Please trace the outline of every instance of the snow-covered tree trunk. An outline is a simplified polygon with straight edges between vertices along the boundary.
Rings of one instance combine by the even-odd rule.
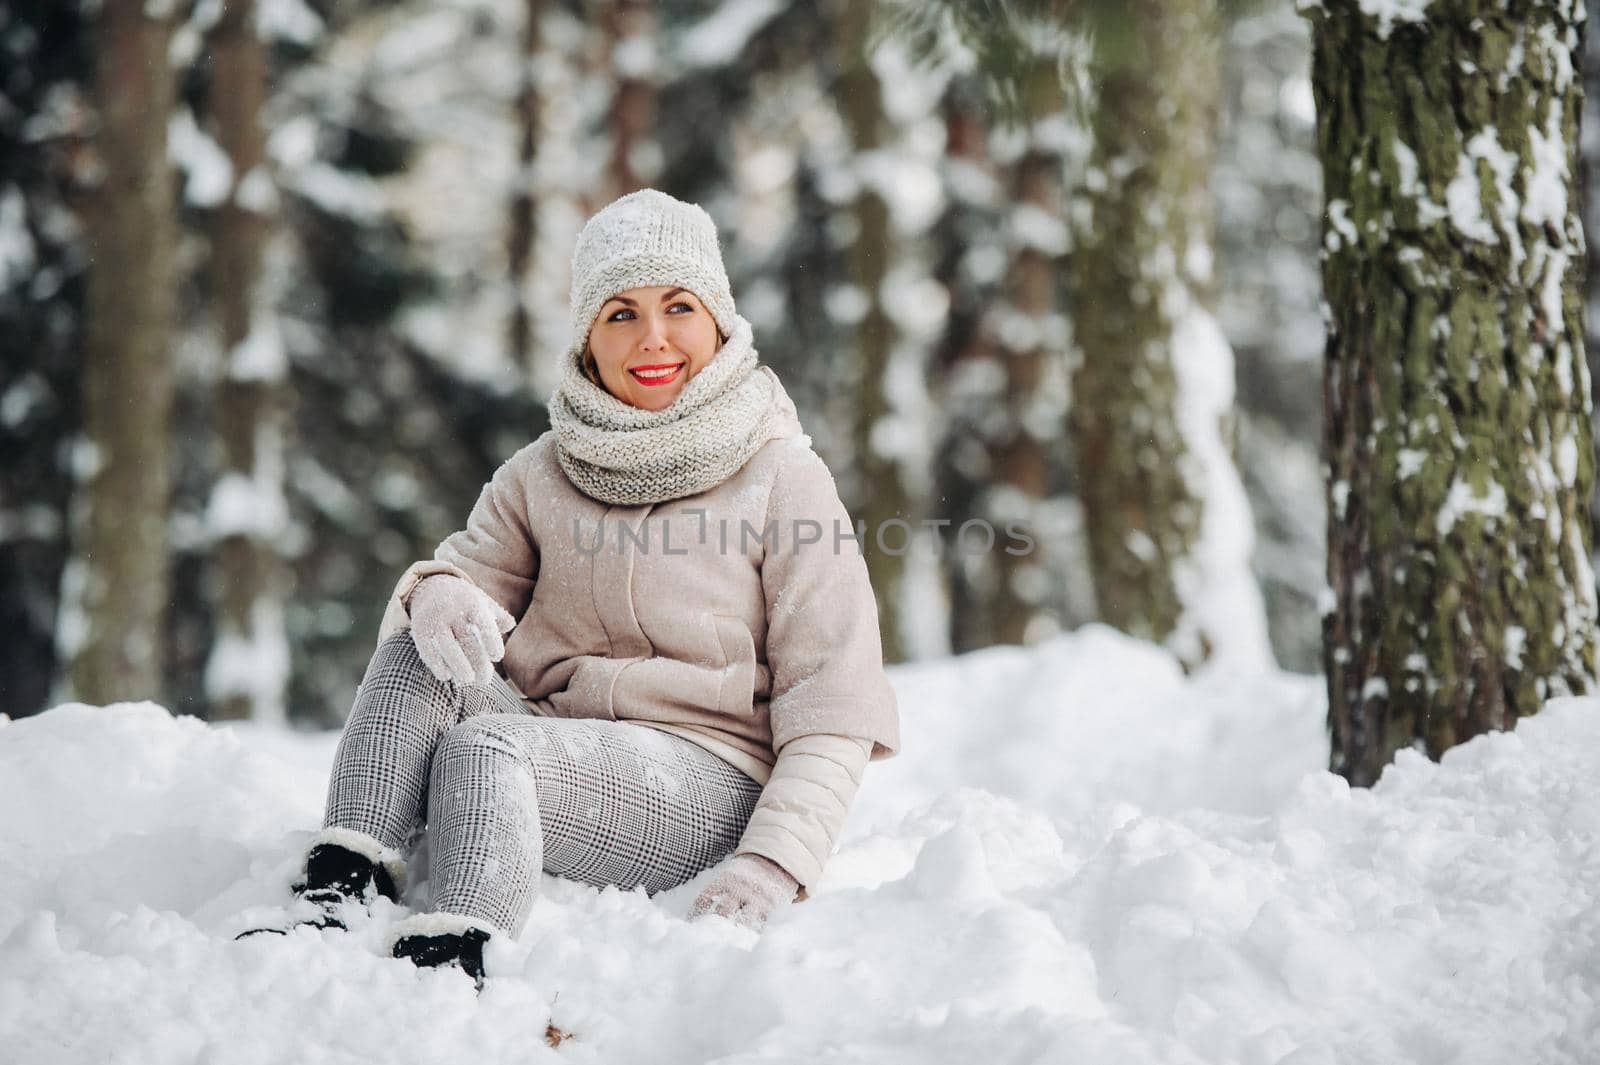
[[[108,1],[99,6],[95,28],[95,101],[100,121],[94,146],[101,174],[90,211],[86,242],[91,260],[86,308],[88,322],[83,377],[84,436],[75,465],[78,483],[73,520],[73,557],[64,574],[58,641],[71,697],[94,703],[160,696],[164,651],[164,611],[168,596],[169,434],[173,396],[170,354],[174,315],[174,184],[167,156],[167,128],[175,97],[175,81],[168,62],[172,4]]]
[[[1584,82],[1583,111],[1578,128],[1588,134],[1579,138],[1579,157],[1574,186],[1582,218],[1585,237],[1585,264],[1582,302],[1586,308],[1594,307],[1600,299],[1600,138],[1593,133],[1600,128],[1600,35],[1586,28],[1600,19],[1600,0],[1585,0],[1584,57],[1580,72]],[[1591,400],[1595,399],[1594,379],[1600,375],[1600,314],[1585,313],[1585,358],[1591,375]],[[1600,522],[1600,493],[1591,493],[1589,504],[1591,530]],[[1591,437],[1595,437],[1594,429],[1596,418],[1591,414]],[[1595,559],[1595,547],[1591,543],[1591,559]],[[1595,452],[1600,460],[1600,445]]]
[[[1069,246],[1063,199],[1063,150],[1081,129],[1069,123],[1058,91],[1037,102],[1024,127],[1027,147],[1009,168],[1009,217],[1003,228],[1009,260],[997,305],[991,307],[984,327],[995,343],[1004,382],[999,407],[1008,414],[997,437],[987,442],[991,471],[984,494],[984,511],[1005,546],[987,554],[996,571],[989,611],[994,623],[993,640],[1003,643],[1023,643],[1044,599],[1047,573],[1041,553],[1052,548],[1039,538],[1041,508],[1049,493],[1050,452],[1061,446],[1061,429],[1065,408],[1067,324],[1058,301],[1058,274],[1065,266]],[[1008,528],[1031,529],[1032,549],[1024,551]]]
[[[861,312],[853,330],[859,371],[853,440],[859,484],[865,489],[853,516],[866,523],[862,547],[877,600],[886,661],[902,661],[907,655],[901,616],[906,560],[896,528],[885,524],[892,521],[911,522],[910,503],[896,460],[873,444],[874,427],[891,412],[887,379],[897,330],[886,308],[884,286],[894,254],[889,202],[866,176],[864,161],[883,147],[889,135],[880,82],[868,58],[873,4],[852,2],[841,5],[835,28],[840,75],[837,85],[839,104],[856,157],[857,187],[849,211],[853,236],[849,249],[848,279]],[[879,549],[879,531],[890,549]]]
[[[961,249],[962,265],[948,277],[953,303],[985,302],[970,328],[962,321],[964,306],[952,314],[966,334],[938,376],[947,416],[939,460],[938,494],[952,526],[946,533],[945,571],[951,588],[951,645],[963,651],[998,643],[1019,644],[1039,634],[1038,621],[1052,617],[1054,583],[1048,557],[1058,547],[1044,534],[1043,510],[1058,479],[1066,401],[1067,324],[1059,296],[1069,243],[1063,186],[1068,169],[1081,166],[1086,131],[1069,119],[1054,68],[1041,65],[1028,110],[1014,129],[990,130],[975,110],[953,97],[946,102],[947,163],[952,185],[967,197],[950,212],[949,225],[968,215],[995,215],[983,231],[948,234]],[[988,523],[995,530],[996,546],[988,551],[963,551],[973,521]],[[997,162],[989,142],[1005,145],[1004,162]]]
[[[224,362],[216,394],[216,424],[223,464],[208,505],[207,530],[213,541],[212,575],[216,630],[206,669],[205,686],[212,718],[282,722],[289,664],[284,618],[288,573],[277,552],[288,519],[283,493],[287,361],[264,273],[269,221],[277,197],[265,164],[262,110],[267,94],[267,54],[259,33],[255,0],[236,0],[226,5],[210,37],[213,77],[208,100],[213,132],[231,167],[232,191],[217,207],[212,218],[212,285]]]
[[[949,602],[950,650],[959,653],[1000,643],[1006,606],[992,552],[962,553],[959,532],[967,522],[984,520],[987,489],[994,476],[991,442],[996,430],[1014,424],[1002,402],[1006,380],[989,323],[1008,260],[1002,210],[1007,193],[1001,168],[991,155],[990,107],[976,78],[953,82],[942,103],[945,132],[945,180],[952,196],[936,231],[942,245],[940,277],[950,301],[947,329],[931,375],[942,423],[940,438],[933,459],[932,517],[945,522],[941,558]]]
[[[1125,631],[1166,644],[1189,667],[1220,659],[1256,667],[1271,661],[1262,600],[1249,566],[1254,529],[1229,444],[1234,389],[1232,354],[1208,307],[1212,260],[1209,176],[1214,135],[1220,29],[1214,0],[1134,0],[1095,28],[1099,95],[1094,121],[1095,140],[1073,256],[1073,324],[1081,361],[1074,378],[1070,421],[1100,617]]]
[[[1583,7],[1575,0],[1500,3],[1454,0],[1367,13],[1368,3],[1330,1],[1305,9],[1314,26],[1314,84],[1325,189],[1323,284],[1328,311],[1325,412],[1329,540],[1324,642],[1334,769],[1356,784],[1371,784],[1400,747],[1417,746],[1433,757],[1479,732],[1509,727],[1554,695],[1589,691],[1595,665],[1595,595],[1587,505],[1594,476],[1580,281],[1584,250],[1573,184],[1582,94],[1578,75]]]

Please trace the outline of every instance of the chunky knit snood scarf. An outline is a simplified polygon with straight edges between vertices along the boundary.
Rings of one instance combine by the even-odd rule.
[[[784,407],[793,408],[774,372],[758,363],[749,322],[736,315],[733,331],[712,360],[693,376],[673,403],[658,412],[640,409],[623,402],[585,377],[577,360],[569,358],[562,379],[551,398],[549,408],[559,464],[580,492],[615,506],[655,503],[694,495],[714,487],[739,470],[765,442],[790,432],[790,422],[780,415]]]

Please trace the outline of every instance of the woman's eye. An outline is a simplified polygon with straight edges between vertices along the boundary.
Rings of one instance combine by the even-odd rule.
[[[614,312],[608,316],[607,321],[616,321],[627,320],[622,316],[633,316],[633,311],[627,308],[623,308]]]
[[[693,313],[694,308],[689,304],[680,301],[669,306],[669,311],[675,311],[681,308],[683,312]]]

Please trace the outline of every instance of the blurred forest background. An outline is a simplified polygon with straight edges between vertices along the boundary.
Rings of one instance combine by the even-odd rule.
[[[149,5],[0,2],[0,631],[8,636],[0,711],[17,717],[86,694],[70,666],[85,644],[95,571],[73,539],[96,520],[135,537],[132,510],[90,513],[79,488],[122,460],[135,478],[170,475],[171,506],[157,517],[169,573],[151,573],[159,691],[133,685],[117,698],[157,698],[176,712],[336,724],[348,710],[395,576],[459,525],[494,467],[548,427],[543,407],[567,330],[567,260],[582,220],[616,196],[648,184],[707,207],[718,223],[737,300],[858,519],[946,520],[943,549],[870,557],[890,657],[900,661],[1042,638],[1099,618],[1139,632],[1096,568],[1092,513],[1094,415],[1117,416],[1104,390],[1083,403],[1085,356],[1149,324],[1085,296],[1118,276],[1104,264],[1137,251],[1143,204],[1101,156],[1141,120],[1128,106],[1170,118],[1168,169],[1196,311],[1166,333],[1188,337],[1242,487],[1231,544],[1246,547],[1250,593],[1207,597],[1240,613],[1188,632],[1147,631],[1198,665],[1231,625],[1247,637],[1258,613],[1278,665],[1319,672],[1325,528],[1319,458],[1323,337],[1318,266],[1322,203],[1307,25],[1288,3],[1136,5],[1174,24],[1136,72],[1094,61],[1076,28],[1024,25],[973,44],[967,18],[927,18],[928,4],[767,0],[149,0]],[[111,96],[143,121],[140,146],[170,166],[170,203],[129,196],[108,218],[94,206],[108,173],[94,82],[102,23],[134,8],[146,56],[165,56],[171,85]],[[106,456],[85,426],[86,360],[98,344],[150,350],[165,366],[115,385],[153,452]],[[1039,544],[1029,556],[960,551],[953,531],[969,518],[1026,524]],[[150,278],[161,313],[90,316],[95,270],[126,285]],[[119,252],[112,239],[137,224],[161,254]],[[930,7],[992,18],[994,5],[956,2]]]

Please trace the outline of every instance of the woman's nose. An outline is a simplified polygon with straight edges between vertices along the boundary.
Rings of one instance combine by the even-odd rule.
[[[659,318],[653,316],[647,319],[647,327],[641,342],[641,351],[666,351],[668,348],[665,325]]]

